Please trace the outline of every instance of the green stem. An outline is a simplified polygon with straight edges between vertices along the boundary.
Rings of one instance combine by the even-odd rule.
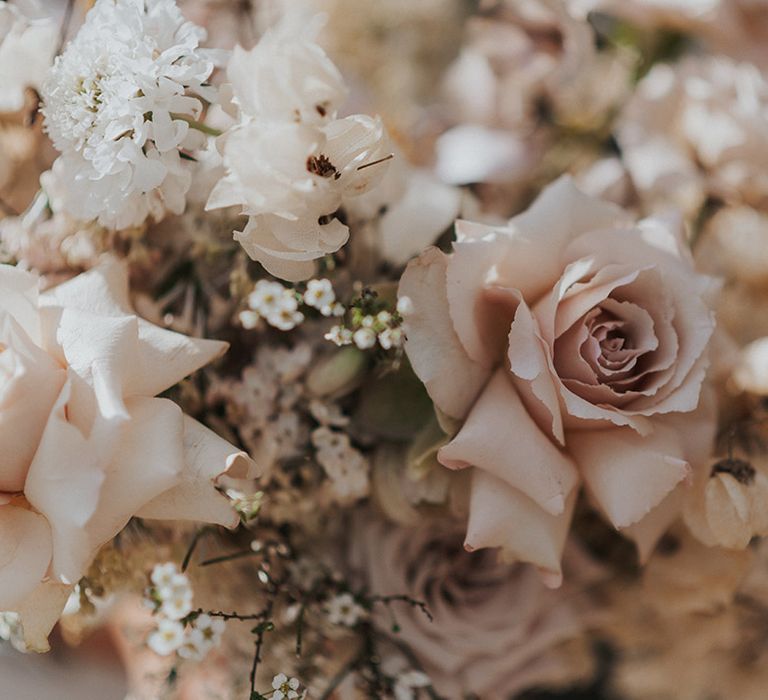
[[[216,137],[220,136],[224,133],[220,130],[193,119],[185,115],[175,113],[171,113],[171,118],[175,120],[182,120],[189,124],[190,127],[208,135]]]

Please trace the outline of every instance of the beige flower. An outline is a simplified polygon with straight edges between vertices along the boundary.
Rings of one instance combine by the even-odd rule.
[[[46,649],[46,635],[58,617],[74,582],[78,582],[99,548],[117,534],[132,517],[203,520],[233,527],[239,519],[229,503],[214,487],[214,480],[223,472],[251,478],[255,467],[246,455],[191,418],[169,399],[152,398],[224,352],[225,342],[193,339],[159,328],[135,316],[129,304],[126,269],[115,263],[108,263],[40,295],[36,276],[9,266],[0,266],[0,455],[0,568],[0,609],[21,612],[28,645],[36,649]]]
[[[406,352],[440,412],[462,425],[456,436],[437,453],[440,463],[452,469],[474,468],[466,547],[502,546],[519,559],[535,563],[557,584],[560,574],[560,557],[580,481],[609,521],[636,541],[643,557],[680,510],[680,501],[692,468],[708,458],[715,423],[705,405],[699,410],[701,389],[708,363],[707,350],[715,322],[704,298],[711,280],[693,272],[691,258],[683,248],[680,223],[653,218],[634,223],[620,209],[584,195],[565,177],[545,189],[531,208],[500,229],[459,221],[453,255],[431,249],[409,265],[401,281],[400,294],[413,300],[414,312],[406,318]]]
[[[724,57],[690,57],[674,65],[658,63],[640,83],[636,92],[621,115],[617,134],[625,162],[643,202],[651,209],[674,205],[694,215],[707,196],[760,207],[768,204],[768,178],[765,174],[764,164],[768,153],[768,109],[768,81],[754,65],[736,63]]]
[[[373,621],[396,641],[407,644],[441,696],[456,699],[471,693],[488,700],[502,700],[530,686],[549,686],[572,682],[590,669],[582,654],[566,644],[583,634],[587,599],[568,588],[557,592],[546,589],[531,566],[503,563],[493,551],[469,553],[462,549],[460,533],[436,526],[413,529],[393,526],[368,516],[355,527],[354,554],[373,595],[405,594],[425,603],[434,619],[430,621],[421,609],[402,603],[392,603],[391,613],[379,609]],[[568,560],[570,574],[585,584],[599,576],[596,567],[574,552]],[[392,633],[393,615],[399,631]]]

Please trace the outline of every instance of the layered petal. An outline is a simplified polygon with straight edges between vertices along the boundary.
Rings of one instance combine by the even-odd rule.
[[[409,264],[401,279],[398,293],[400,297],[407,297],[413,302],[413,313],[409,314],[404,325],[407,338],[406,351],[415,372],[424,383],[431,397],[439,409],[451,417],[461,419],[466,415],[490,375],[489,370],[470,359],[460,342],[455,330],[448,310],[446,284],[447,257],[436,248],[431,248]]]
[[[497,370],[473,407],[458,434],[438,452],[438,459],[443,465],[454,469],[472,466],[497,477],[529,498],[545,511],[553,515],[563,514],[568,497],[577,484],[578,478],[575,467],[567,455],[560,451],[538,427],[527,412],[505,370]]]

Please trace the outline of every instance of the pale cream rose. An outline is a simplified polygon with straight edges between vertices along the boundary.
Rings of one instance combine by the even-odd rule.
[[[37,277],[10,266],[0,266],[0,493],[0,609],[21,612],[27,644],[35,650],[47,649],[46,636],[60,614],[73,585],[81,578],[99,548],[125,527],[131,517],[203,520],[231,527],[239,520],[227,499],[215,489],[215,479],[224,472],[250,478],[256,469],[249,457],[185,414],[168,399],[152,398],[226,351],[224,342],[194,339],[161,329],[135,316],[129,303],[127,271],[118,263],[108,263],[39,295]]]
[[[473,468],[466,547],[503,547],[518,559],[535,563],[555,585],[560,579],[560,558],[580,482],[609,521],[636,542],[643,558],[679,513],[692,469],[707,462],[715,426],[708,402],[700,402],[714,320],[704,297],[711,289],[712,279],[695,273],[684,244],[680,222],[656,219],[633,222],[621,209],[582,194],[566,176],[546,188],[531,208],[500,229],[463,221],[457,222],[457,240],[450,256],[432,248],[410,264],[401,280],[400,295],[410,297],[414,310],[406,319],[406,352],[417,375],[422,379],[439,412],[461,426],[451,441],[438,452],[438,460],[450,469]]]
[[[432,621],[418,608],[402,602],[393,603],[390,610],[376,608],[374,623],[396,642],[407,646],[442,698],[460,698],[470,693],[487,700],[504,700],[529,687],[550,687],[575,683],[589,674],[591,667],[583,648],[573,642],[585,632],[589,611],[588,597],[575,587],[552,591],[543,585],[533,566],[505,563],[492,551],[469,553],[462,549],[460,532],[440,524],[416,528],[396,527],[370,515],[357,519],[353,534],[353,557],[372,595],[406,595],[427,605]],[[583,588],[599,579],[601,571],[582,554],[573,549],[565,559],[571,580]],[[395,622],[398,632],[391,631]]]

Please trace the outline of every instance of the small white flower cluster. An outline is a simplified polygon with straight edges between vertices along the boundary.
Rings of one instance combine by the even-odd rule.
[[[323,468],[330,480],[330,486],[332,494],[336,501],[343,504],[351,503],[366,496],[369,491],[369,478],[370,466],[365,456],[351,444],[349,436],[343,432],[333,430],[323,425],[312,432],[312,442],[316,449],[316,459]]]
[[[344,592],[330,599],[326,605],[326,612],[328,620],[331,624],[352,627],[367,616],[367,611],[357,602],[352,594],[348,592]]]
[[[326,279],[312,279],[307,282],[307,288],[303,295],[303,299],[305,304],[318,310],[324,317],[345,315],[346,310],[343,305],[336,301],[336,297],[331,282]]]
[[[262,318],[270,325],[284,331],[291,330],[303,322],[305,316],[299,309],[299,304],[303,302],[307,306],[315,309],[325,316],[342,316],[347,310],[337,301],[330,281],[326,279],[313,279],[308,281],[306,289],[301,295],[295,289],[285,287],[281,283],[262,279],[257,282],[254,289],[247,297],[248,308],[239,314],[240,323],[247,329],[254,329]]]
[[[299,297],[293,289],[287,288],[278,282],[261,279],[257,282],[253,291],[247,297],[248,309],[240,312],[239,317],[241,324],[248,329],[255,328],[262,317],[269,325],[284,331],[291,330],[304,321],[304,314],[298,310],[299,302]]]
[[[325,335],[326,339],[333,342],[340,347],[353,344],[363,351],[375,347],[377,343],[385,350],[403,347],[404,337],[401,326],[403,317],[412,310],[412,303],[408,297],[402,297],[398,301],[395,315],[386,310],[382,310],[375,314],[353,313],[351,328],[341,324],[333,326]]]
[[[206,84],[214,67],[211,53],[198,47],[206,32],[184,19],[174,0],[97,0],[78,34],[55,63],[43,88],[45,126],[61,156],[54,165],[53,176],[63,193],[62,203],[67,212],[81,221],[97,219],[104,227],[119,229],[141,225],[149,215],[159,221],[168,210],[179,215],[184,209],[186,194],[191,184],[191,173],[181,154],[183,150],[196,150],[204,145],[206,137],[190,128],[190,122],[199,119],[203,108],[202,99],[215,100],[216,91]]]
[[[239,122],[222,136],[220,148],[227,172],[212,191],[207,207],[211,209],[238,205],[249,218],[246,228],[234,234],[251,258],[260,262],[272,275],[291,281],[307,280],[313,273],[315,260],[339,250],[349,238],[349,228],[334,215],[346,199],[366,192],[383,176],[390,156],[382,120],[359,114],[337,119],[337,111],[348,94],[340,73],[314,39],[319,28],[316,22],[307,20],[300,11],[289,11],[279,25],[267,32],[250,52],[237,48],[227,69]]]
[[[166,656],[176,653],[182,658],[197,660],[202,659],[213,647],[218,646],[225,627],[224,621],[205,614],[196,615],[187,628],[182,620],[192,613],[193,592],[188,577],[179,571],[175,563],[170,562],[154,566],[150,577],[152,584],[147,595],[147,602],[155,611],[159,618],[156,630],[150,634],[147,643],[150,649],[159,655]]]
[[[257,516],[263,501],[264,493],[260,491],[250,494],[234,489],[227,489],[226,494],[232,501],[235,509],[245,521],[251,520]]]
[[[387,657],[382,664],[383,673],[393,679],[392,694],[395,700],[415,700],[419,696],[419,690],[432,686],[430,677],[421,671],[411,668],[409,663],[400,655]]]
[[[0,639],[10,642],[13,647],[19,651],[23,652],[27,651],[23,636],[23,631],[19,614],[14,612],[2,612],[0,615]]]
[[[301,691],[301,685],[299,680],[294,677],[289,677],[283,673],[276,674],[272,681],[272,685],[273,691],[271,695],[271,700],[296,700],[305,696]]]

